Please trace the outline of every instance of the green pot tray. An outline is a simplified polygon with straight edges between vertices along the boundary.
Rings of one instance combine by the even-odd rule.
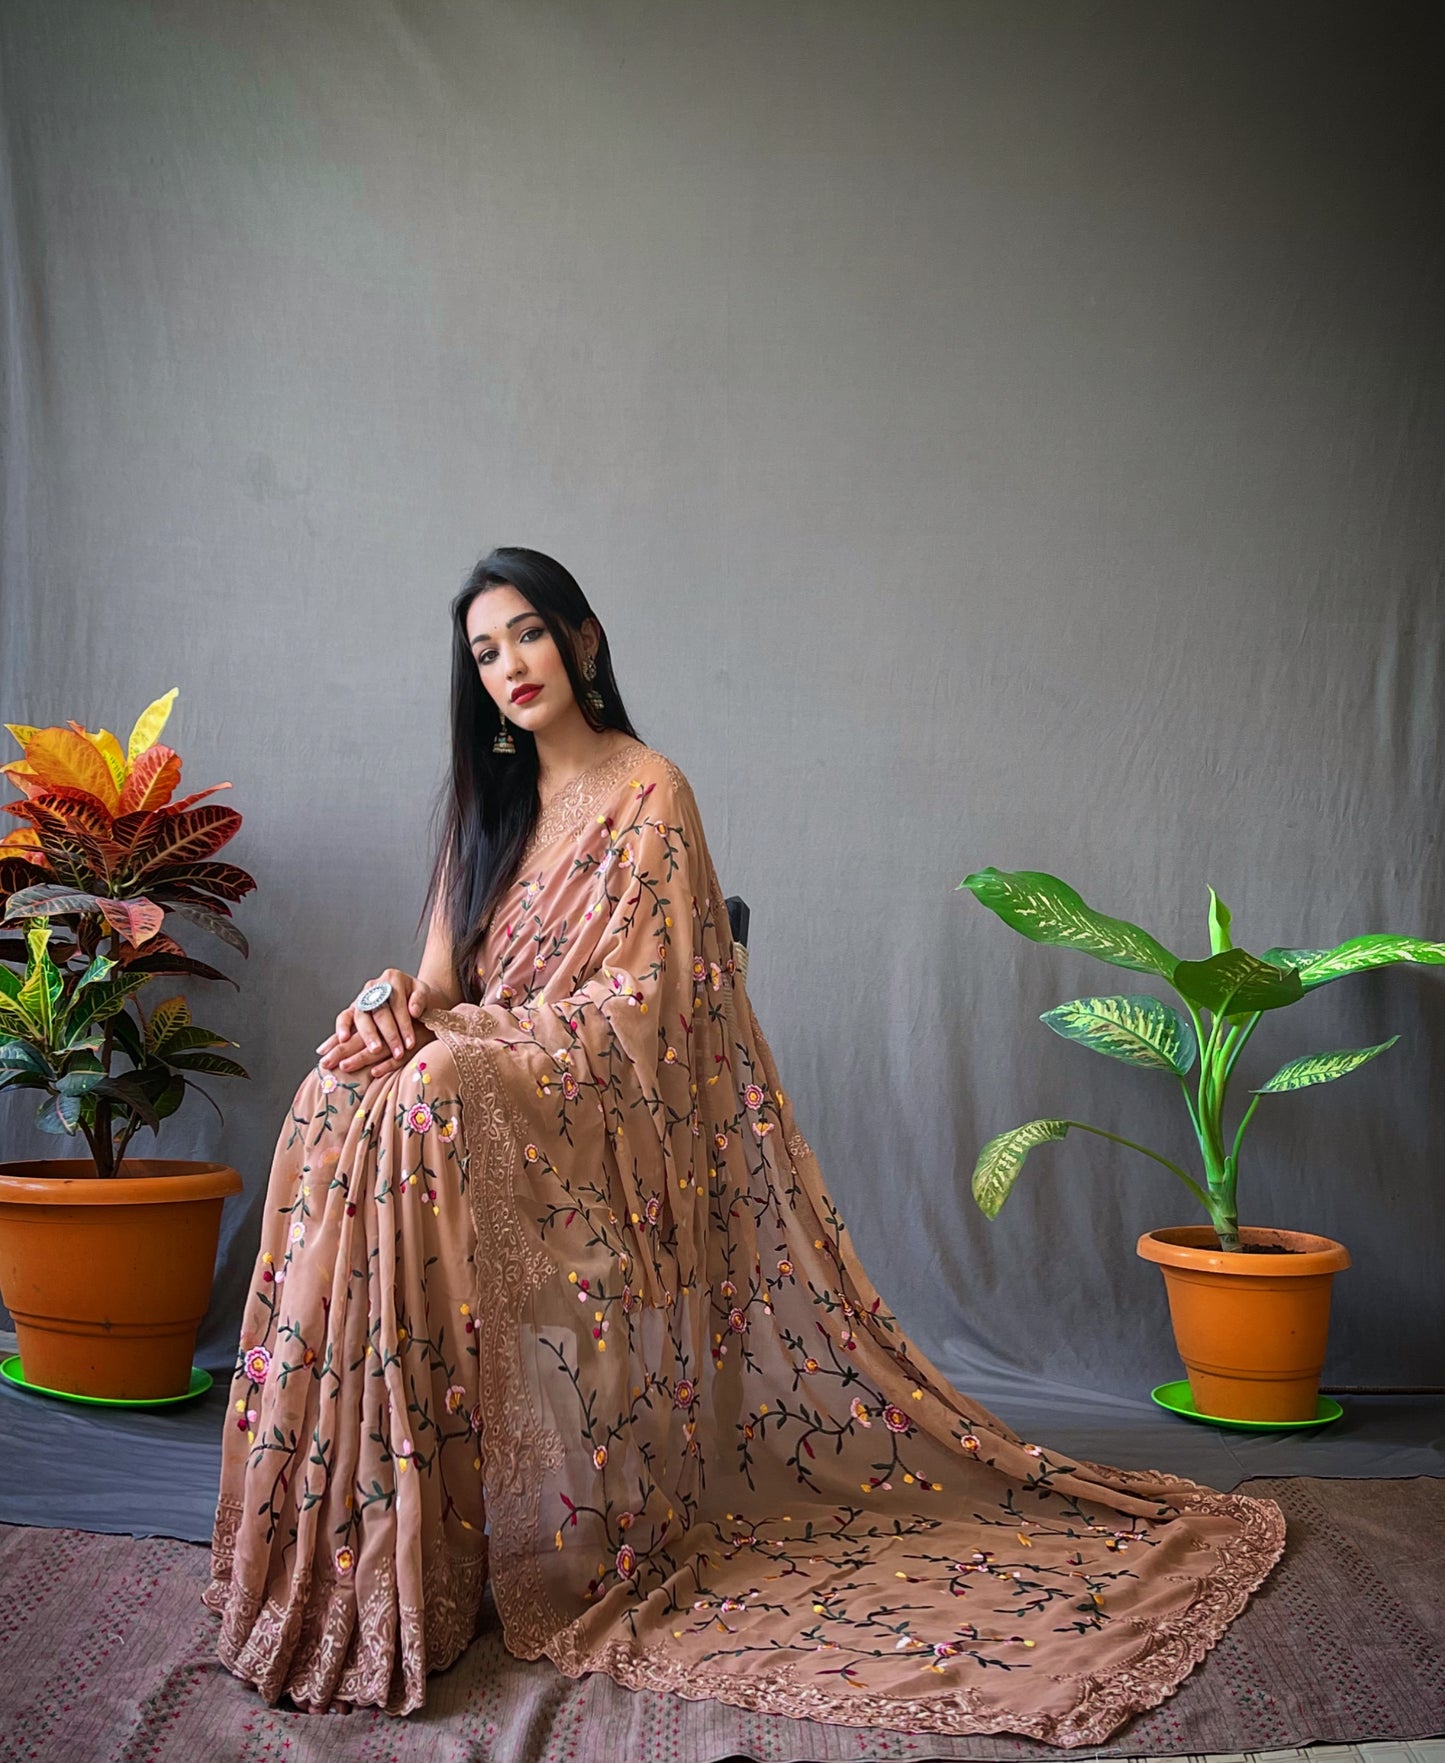
[[[204,1394],[212,1388],[214,1380],[210,1373],[198,1367],[192,1367],[188,1389],[179,1395],[151,1398],[115,1398],[97,1397],[53,1389],[30,1382],[24,1376],[20,1356],[17,1352],[0,1361],[0,1376],[12,1385],[33,1393],[82,1404],[122,1408],[156,1408],[187,1402]]]
[[[1327,1396],[1318,1395],[1315,1416],[1297,1421],[1264,1421],[1227,1418],[1200,1413],[1195,1406],[1188,1378],[1161,1384],[1151,1391],[1152,1400],[1161,1407],[1188,1419],[1213,1425],[1251,1430],[1292,1430],[1312,1428],[1328,1424],[1340,1418],[1344,1411],[1338,1402]]]

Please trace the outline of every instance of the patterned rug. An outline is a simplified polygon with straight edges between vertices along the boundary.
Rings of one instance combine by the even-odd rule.
[[[199,1604],[208,1555],[196,1545],[27,1527],[0,1527],[0,1763],[533,1763],[712,1763],[742,1757],[768,1763],[832,1760],[1061,1757],[1071,1755],[1025,1739],[917,1737],[759,1716],[719,1705],[624,1690],[605,1677],[566,1680],[547,1663],[525,1664],[505,1653],[489,1605],[484,1631],[456,1667],[429,1681],[426,1709],[403,1722],[373,1713],[313,1716],[267,1706],[220,1667],[213,1654],[216,1620]],[[1241,1618],[1171,1700],[1135,1720],[1095,1756],[1152,1756],[1282,1749],[1310,1743],[1417,1739],[1445,1730],[1445,1479],[1336,1480],[1254,1479],[1243,1489],[1281,1501],[1291,1536],[1284,1560]]]

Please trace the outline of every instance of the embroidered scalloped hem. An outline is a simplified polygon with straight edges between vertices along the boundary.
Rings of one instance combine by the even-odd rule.
[[[1186,1500],[1189,1510],[1236,1516],[1242,1531],[1184,1612],[1148,1626],[1150,1635],[1138,1654],[1112,1671],[1078,1678],[1079,1700],[1062,1715],[1031,1715],[1025,1710],[987,1706],[974,1690],[939,1691],[915,1698],[861,1695],[850,1697],[800,1684],[794,1667],[752,1672],[745,1678],[629,1652],[618,1642],[587,1658],[576,1658],[562,1634],[543,1644],[535,1657],[544,1655],[567,1676],[577,1678],[599,1669],[626,1687],[674,1694],[688,1701],[714,1700],[755,1712],[830,1724],[914,1733],[1023,1736],[1065,1748],[1102,1744],[1131,1718],[1168,1700],[1213,1647],[1280,1560],[1285,1544],[1285,1518],[1277,1502],[1233,1494],[1219,1495],[1180,1478],[1157,1478],[1194,1495]]]

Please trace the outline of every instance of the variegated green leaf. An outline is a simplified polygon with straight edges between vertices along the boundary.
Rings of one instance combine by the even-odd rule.
[[[238,1062],[209,1051],[195,1050],[166,1055],[166,1064],[176,1070],[246,1078],[250,1075]]]
[[[1130,922],[1102,915],[1086,905],[1077,892],[1061,880],[1044,872],[1002,872],[990,867],[966,877],[960,884],[1019,933],[1036,942],[1079,949],[1109,963],[1127,969],[1170,976],[1178,959],[1146,932]]]
[[[1291,969],[1282,969],[1243,950],[1231,949],[1197,962],[1179,962],[1171,977],[1176,990],[1192,1005],[1225,1015],[1271,1010],[1297,1002],[1304,992],[1299,976]]]
[[[1300,979],[1306,990],[1347,975],[1401,962],[1409,962],[1426,965],[1445,965],[1445,943],[1389,934],[1370,934],[1347,940],[1331,950],[1311,953],[1313,957],[1300,968]]]
[[[1011,1189],[1029,1152],[1039,1145],[1065,1138],[1071,1123],[1063,1120],[1035,1120],[996,1136],[985,1145],[978,1158],[972,1178],[972,1193],[981,1210],[990,1218],[996,1217]]]
[[[1212,953],[1217,955],[1233,948],[1230,933],[1232,916],[1211,885],[1208,889],[1210,898],[1209,923]]]
[[[29,960],[26,977],[14,1003],[31,1019],[44,1044],[48,1045],[52,1034],[56,1009],[63,992],[63,977],[48,953],[51,931],[47,920],[40,918],[32,921],[26,933]]]
[[[1347,1049],[1305,1056],[1287,1063],[1265,1084],[1259,1087],[1255,1094],[1270,1094],[1288,1092],[1336,1080],[1355,1070],[1395,1044],[1399,1037],[1395,1036],[1381,1044],[1363,1049]]]
[[[1139,1067],[1185,1075],[1193,1066],[1198,1048],[1192,1027],[1177,1011],[1150,995],[1090,997],[1066,1003],[1042,1015],[1041,1020],[1058,1034],[1108,1056]]]
[[[36,1116],[36,1124],[42,1131],[72,1135],[77,1131],[81,1115],[82,1098],[61,1093],[52,1093],[41,1103]]]

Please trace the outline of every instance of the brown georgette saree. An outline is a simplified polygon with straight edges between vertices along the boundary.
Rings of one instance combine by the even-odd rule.
[[[484,946],[484,1001],[428,1016],[437,1037],[396,1074],[365,1084],[316,1069],[302,1083],[278,1142],[234,1381],[207,1603],[221,1615],[220,1658],[268,1698],[420,1708],[427,1674],[451,1664],[471,1640],[488,1578],[509,1649],[575,1675],[601,1669],[624,1684],[819,1721],[948,1733],[1016,1732],[1061,1745],[1093,1744],[1174,1689],[1237,1614],[1284,1547],[1278,1506],[1170,1477],[1079,1462],[1027,1441],[952,1387],[912,1344],[861,1268],[747,997],[694,796],[678,767],[640,742],[595,765],[544,811]]]

